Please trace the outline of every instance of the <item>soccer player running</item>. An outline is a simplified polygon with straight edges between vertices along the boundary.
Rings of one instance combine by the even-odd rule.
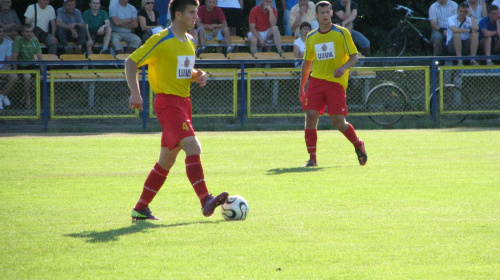
[[[349,31],[345,28],[331,23],[331,18],[333,13],[331,3],[324,1],[316,3],[316,14],[319,24],[319,28],[312,31],[306,37],[304,59],[302,66],[299,94],[299,99],[305,112],[305,142],[310,158],[303,167],[317,166],[316,150],[317,138],[317,126],[320,115],[324,113],[326,105],[332,123],[354,146],[360,165],[365,165],[367,161],[367,155],[364,143],[357,135],[352,125],[346,121],[347,111],[345,90],[348,84],[349,68],[355,65],[358,59],[357,51]],[[309,77],[307,92],[304,88]],[[314,64],[314,70],[309,78],[312,66]]]
[[[154,107],[158,120],[162,128],[161,147],[159,159],[145,181],[140,198],[132,212],[132,220],[158,220],[152,213],[148,206],[162,186],[181,149],[186,153],[185,164],[187,176],[201,203],[203,216],[210,217],[213,213],[216,207],[227,201],[228,193],[224,192],[215,197],[209,194],[204,178],[204,174],[200,158],[201,152],[201,146],[196,136],[191,123],[191,114],[190,87],[192,80],[201,86],[205,86],[207,81],[207,73],[199,69],[194,70],[195,56],[195,48],[192,36],[187,33],[188,29],[193,28],[198,18],[197,11],[199,4],[198,0],[172,0],[170,4],[170,9],[172,25],[149,38],[143,46],[133,52],[125,61],[125,69],[127,82],[131,92],[129,103],[129,108],[143,110],[143,104],[136,75],[138,67],[148,65],[149,83],[156,95]]]

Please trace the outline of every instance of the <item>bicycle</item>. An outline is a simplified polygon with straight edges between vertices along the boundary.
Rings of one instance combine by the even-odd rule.
[[[421,39],[428,47],[430,49],[432,46],[429,40],[419,31],[417,27],[410,22],[410,20],[419,20],[430,21],[429,18],[422,17],[418,17],[414,16],[414,11],[407,7],[398,5],[393,10],[402,10],[406,12],[403,19],[399,21],[398,26],[389,31],[387,38],[387,43],[385,48],[385,52],[386,56],[392,57],[397,56],[397,57],[402,56],[406,49],[407,48],[408,40],[407,26],[410,26],[418,35]]]
[[[413,109],[421,110],[426,103],[422,104],[424,92],[416,90],[409,87],[407,82],[402,82],[402,87],[393,81],[389,81],[376,86],[369,91],[365,100],[365,105],[367,112],[375,113],[368,116],[373,122],[381,125],[390,126],[394,125],[403,118],[403,114]],[[454,84],[449,83],[443,85],[443,108],[447,111],[467,111],[470,107],[470,101],[468,97],[461,93],[461,87]],[[468,114],[439,114],[438,119],[440,122],[448,125],[461,123],[467,118]],[[425,108],[425,112],[430,111],[432,115],[433,110],[434,98],[437,98],[438,109],[440,106],[440,88],[437,88],[430,96],[428,108]],[[403,70],[396,70],[396,81],[408,81],[405,76],[406,72]],[[440,109],[435,111],[439,113]]]

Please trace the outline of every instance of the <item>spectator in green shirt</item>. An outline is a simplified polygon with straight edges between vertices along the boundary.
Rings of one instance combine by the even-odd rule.
[[[109,47],[111,36],[111,28],[108,13],[104,10],[100,9],[101,5],[100,0],[90,0],[90,4],[89,4],[91,8],[83,12],[83,17],[87,27],[87,37],[88,39],[86,45],[88,54],[93,54],[93,47],[96,42],[103,42],[103,47],[101,53],[110,54]]]
[[[43,59],[42,52],[39,41],[34,37],[33,28],[30,23],[23,26],[22,37],[17,38],[14,43],[11,60],[14,61],[24,61],[33,62],[35,55],[40,62]],[[27,108],[31,107],[31,88],[34,83],[32,80],[31,74],[27,73],[22,74],[24,80],[25,96],[26,104]],[[12,66],[13,70],[19,70],[36,69],[42,65],[38,66],[36,64],[30,63],[28,64],[13,64]]]

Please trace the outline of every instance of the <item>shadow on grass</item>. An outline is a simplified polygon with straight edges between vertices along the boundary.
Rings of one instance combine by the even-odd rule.
[[[138,233],[148,229],[161,228],[168,228],[182,226],[186,226],[194,224],[208,224],[219,223],[222,221],[205,221],[184,223],[168,224],[159,224],[146,221],[138,221],[133,223],[131,226],[99,232],[100,231],[86,231],[79,233],[75,233],[64,235],[69,237],[87,239],[84,241],[91,243],[102,243],[114,241],[118,241],[119,237],[121,236]]]
[[[298,167],[295,167],[291,168],[280,168],[272,169],[268,170],[266,175],[276,175],[288,173],[295,173],[310,172],[314,172],[319,171],[326,168],[327,167],[316,167],[310,168]]]

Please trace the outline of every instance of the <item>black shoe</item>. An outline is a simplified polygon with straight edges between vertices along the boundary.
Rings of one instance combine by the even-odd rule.
[[[312,160],[314,159],[310,159],[301,167],[311,167],[318,166],[317,161]]]
[[[161,219],[154,216],[153,216],[151,211],[148,206],[148,208],[147,208],[143,210],[137,210],[134,208],[131,215],[133,221],[134,220],[161,220]]]
[[[215,208],[225,203],[228,197],[228,193],[227,192],[223,192],[214,198],[212,195],[208,195],[204,206],[202,209],[203,214],[206,218],[212,216],[213,212],[214,212]]]
[[[363,140],[359,139],[359,140],[361,143],[362,144],[360,148],[356,149],[355,150],[356,153],[358,158],[359,164],[363,166],[366,164],[367,160],[367,155],[364,142]]]

